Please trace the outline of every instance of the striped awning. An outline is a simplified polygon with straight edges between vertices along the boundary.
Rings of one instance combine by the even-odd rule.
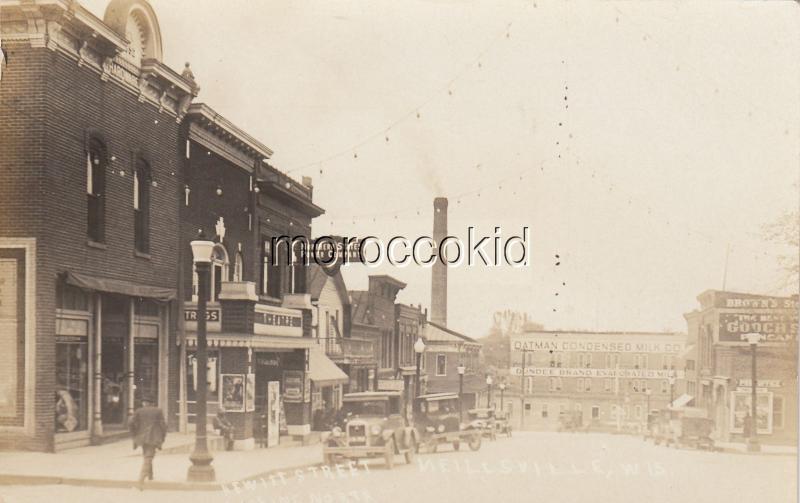
[[[271,336],[248,334],[212,333],[207,335],[207,345],[210,347],[236,347],[255,348],[278,349],[308,349],[316,346],[315,341],[309,338],[293,337]],[[187,347],[197,347],[197,337],[195,332],[187,332],[186,337]]]
[[[329,359],[320,347],[316,346],[311,348],[310,355],[309,366],[310,370],[309,372],[311,380],[317,385],[322,385],[326,386],[338,384],[343,384],[348,382],[349,378],[333,361]]]

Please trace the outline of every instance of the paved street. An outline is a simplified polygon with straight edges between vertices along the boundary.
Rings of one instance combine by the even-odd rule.
[[[84,503],[114,501],[181,502],[214,501],[230,503],[311,503],[421,501],[492,501],[527,502],[532,501],[587,502],[610,499],[616,502],[698,502],[761,501],[775,503],[796,501],[795,458],[790,456],[713,453],[658,447],[634,437],[591,434],[519,433],[512,439],[501,438],[494,442],[485,442],[479,452],[453,452],[445,445],[438,454],[421,454],[410,467],[398,457],[394,471],[385,470],[379,463],[353,467],[341,466],[328,471],[309,469],[280,475],[237,488],[229,486],[218,492],[146,491],[58,486],[8,486],[0,488],[4,503],[23,503],[46,500]]]

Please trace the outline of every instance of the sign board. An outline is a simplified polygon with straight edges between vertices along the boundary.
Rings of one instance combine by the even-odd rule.
[[[280,381],[269,381],[267,385],[266,410],[267,414],[267,447],[277,446],[279,442],[281,409],[280,396]]]
[[[245,374],[221,374],[220,398],[219,396],[220,403],[228,412],[245,412]]]
[[[249,373],[246,375],[245,396],[245,412],[255,411],[255,373]]]
[[[661,339],[635,336],[624,336],[609,338],[590,336],[575,337],[569,334],[533,334],[528,336],[515,338],[511,340],[511,347],[513,351],[518,352],[526,351],[612,353],[669,353],[676,354],[682,352],[685,347],[685,339],[680,337],[662,336]]]
[[[783,386],[782,380],[769,380],[757,379],[756,384],[757,388],[779,388]],[[738,379],[738,386],[743,387],[752,388],[752,379]]]
[[[13,258],[0,258],[0,417],[13,417],[17,414],[18,341],[20,325],[18,301],[20,290],[24,288],[24,277],[20,277],[18,260],[24,260]]]
[[[280,308],[261,304],[257,304],[255,308],[254,331],[256,334],[263,335],[302,337],[302,315],[300,311],[293,309]]]
[[[754,332],[761,334],[764,342],[784,342],[797,341],[798,323],[798,315],[796,310],[776,310],[769,312],[756,312],[748,311],[724,312],[719,314],[719,342],[747,343],[743,335]]]
[[[542,377],[579,377],[602,378],[620,378],[643,379],[667,379],[673,374],[677,379],[683,378],[684,374],[683,370],[650,369],[621,369],[581,368],[530,367],[525,367],[525,376]],[[521,375],[522,371],[522,367],[511,367],[509,370],[510,374],[517,376]]]
[[[303,388],[304,382],[304,372],[301,370],[284,370],[283,375],[283,400],[287,403],[302,403],[304,396]]]
[[[207,332],[221,332],[221,308],[209,308],[206,313],[207,327]],[[188,305],[184,309],[184,326],[187,331],[197,331],[197,317],[198,313],[196,307],[193,303]]]
[[[714,306],[720,308],[727,308],[748,310],[749,309],[781,309],[798,311],[798,300],[794,298],[784,297],[777,297],[727,292],[716,292],[714,299]]]
[[[84,319],[80,319],[62,318],[56,318],[56,335],[61,336],[80,336],[84,337],[88,335],[88,320]]]
[[[378,390],[383,391],[404,391],[404,381],[402,380],[378,379]]]
[[[730,431],[734,433],[744,433],[744,418],[751,412],[752,396],[751,392],[731,391],[731,400]],[[772,418],[773,407],[772,409],[773,393],[762,391],[757,391],[756,401],[757,405],[757,422],[759,434],[772,434]]]

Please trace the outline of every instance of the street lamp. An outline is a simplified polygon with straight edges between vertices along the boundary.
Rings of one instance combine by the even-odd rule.
[[[500,410],[504,412],[504,391],[506,387],[506,386],[505,382],[501,382],[499,385],[500,393],[501,393],[500,398]]]
[[[460,421],[463,421],[463,381],[466,368],[462,362],[457,366],[457,370],[459,377],[459,417]]]
[[[487,387],[487,408],[491,408],[491,387],[493,382],[492,377],[491,375],[487,375],[486,381]]]
[[[670,388],[670,407],[671,409],[674,399],[674,387],[676,382],[676,378],[675,371],[674,369],[670,371],[669,378],[668,377]]]
[[[646,409],[645,414],[646,426],[646,430],[649,434],[650,422],[650,399],[652,394],[652,390],[648,387],[645,391],[646,397]]]
[[[756,359],[757,355],[757,347],[762,337],[760,333],[748,333],[741,336],[745,338],[750,346],[752,358],[751,363],[751,420],[750,435],[747,441],[747,450],[751,452],[756,452],[760,451],[760,445],[758,441],[757,434],[758,423],[757,418],[757,396],[756,392],[757,382]]]
[[[416,366],[415,389],[415,396],[418,397],[420,396],[420,370],[421,358],[423,353],[425,349],[425,344],[420,336],[414,344],[414,350],[416,354]],[[417,406],[418,400],[415,400],[415,411]]]
[[[191,465],[188,470],[187,480],[194,482],[206,482],[215,480],[215,470],[211,465],[213,458],[207,447],[207,395],[208,391],[207,370],[208,365],[206,324],[209,272],[214,243],[206,240],[202,230],[198,233],[198,239],[191,242],[193,261],[198,278],[197,327],[197,349],[196,354],[197,366],[195,438],[195,444],[194,449],[190,456]]]

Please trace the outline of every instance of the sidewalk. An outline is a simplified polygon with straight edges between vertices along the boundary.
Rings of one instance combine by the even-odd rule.
[[[746,444],[741,442],[715,442],[715,446],[727,452],[751,454],[757,455],[761,454],[774,455],[797,456],[798,450],[796,446],[782,445],[777,445],[761,444],[761,448],[760,452],[751,453],[747,451]]]
[[[131,441],[127,439],[105,445],[77,448],[55,453],[21,452],[17,451],[0,453],[0,485],[63,484],[102,487],[138,487],[137,479],[142,462],[141,450],[133,451]],[[320,464],[322,459],[320,444],[304,446],[289,442],[272,448],[236,451],[213,451],[216,479],[215,483],[190,483],[186,481],[187,470],[190,465],[188,453],[179,451],[189,451],[195,439],[192,435],[170,433],[163,450],[158,452],[154,461],[154,481],[145,482],[145,489],[186,490],[221,490],[223,484],[264,476],[281,471],[288,471]]]

